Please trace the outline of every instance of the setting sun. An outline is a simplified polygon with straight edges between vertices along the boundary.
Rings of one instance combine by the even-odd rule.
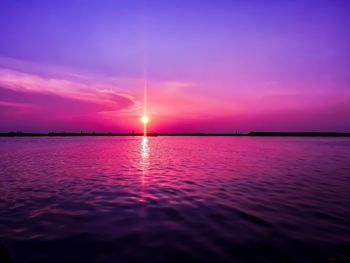
[[[144,117],[143,115],[141,119],[142,123],[146,124],[150,121],[149,120],[148,116],[144,115]]]

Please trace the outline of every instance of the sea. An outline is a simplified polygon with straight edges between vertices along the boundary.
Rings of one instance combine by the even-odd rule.
[[[350,262],[350,137],[253,137],[161,136],[155,137],[121,136],[47,137],[0,137],[0,254],[4,262],[27,262],[225,262]]]

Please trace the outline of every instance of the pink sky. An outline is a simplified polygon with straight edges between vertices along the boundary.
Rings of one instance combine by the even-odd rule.
[[[286,87],[280,88],[277,82],[264,83],[264,87],[260,90],[238,89],[229,90],[222,94],[216,94],[210,90],[204,93],[200,90],[204,88],[211,88],[202,83],[188,82],[172,80],[166,81],[154,81],[150,78],[148,82],[148,113],[151,120],[149,131],[168,132],[225,132],[259,130],[289,130],[293,131],[306,130],[345,130],[350,129],[347,120],[350,108],[350,95],[348,91],[338,94],[334,93],[326,84],[320,89],[297,90],[292,87]],[[9,69],[2,66],[0,70],[0,91],[2,95],[0,102],[0,115],[3,121],[1,125],[1,131],[23,130],[28,131],[116,131],[127,132],[131,130],[141,131],[142,127],[140,122],[143,106],[143,78],[125,79],[79,73],[71,74],[69,70],[55,68],[54,72],[48,67],[42,67],[15,60],[17,66],[40,69],[41,73],[26,72],[21,69]]]

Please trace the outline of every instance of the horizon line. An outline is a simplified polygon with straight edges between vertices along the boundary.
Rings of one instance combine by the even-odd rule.
[[[329,131],[325,132],[313,132],[308,131],[300,132],[285,132],[263,131],[252,131],[245,133],[239,132],[237,131],[233,133],[211,133],[201,132],[188,132],[166,133],[160,133],[154,132],[148,133],[146,137],[167,136],[297,136],[324,137],[350,137],[350,132],[333,132]],[[0,137],[28,137],[51,136],[145,136],[144,133],[134,132],[123,133],[103,132],[58,132],[38,133],[26,132],[18,131],[16,132],[0,132]]]

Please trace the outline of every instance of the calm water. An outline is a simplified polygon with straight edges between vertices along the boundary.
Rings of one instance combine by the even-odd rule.
[[[194,137],[154,137],[146,139],[138,137],[75,137],[46,138],[0,138],[0,239],[15,262],[239,262],[350,262],[350,138],[330,138]]]

